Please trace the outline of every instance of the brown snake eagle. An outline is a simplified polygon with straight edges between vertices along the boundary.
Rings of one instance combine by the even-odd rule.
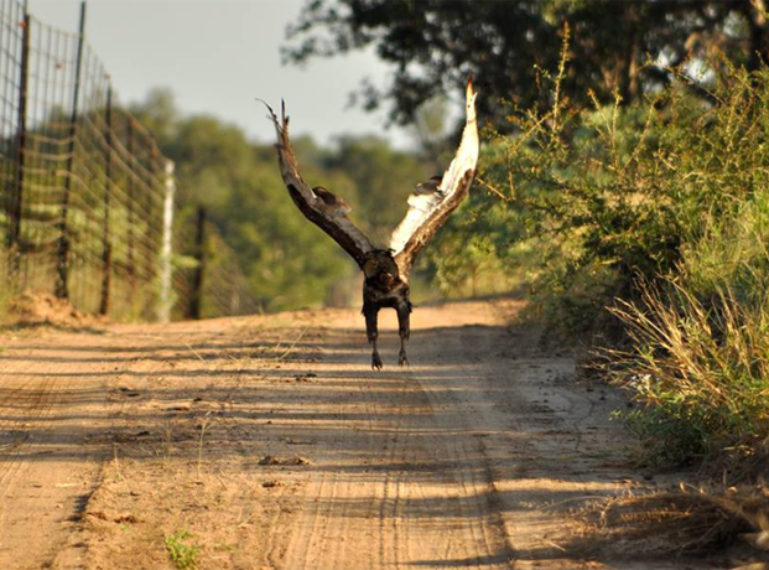
[[[291,197],[303,215],[323,230],[354,258],[364,274],[362,311],[365,317],[367,337],[373,347],[372,368],[382,369],[382,361],[377,348],[379,310],[386,307],[395,308],[398,317],[400,341],[399,365],[408,364],[404,345],[410,334],[409,318],[412,307],[409,297],[409,278],[416,255],[467,195],[474,176],[479,150],[479,142],[475,109],[476,94],[469,79],[466,88],[466,120],[460,144],[452,161],[443,174],[417,186],[408,199],[408,212],[393,232],[387,248],[376,247],[346,216],[350,209],[343,200],[321,186],[312,188],[305,182],[300,174],[289,136],[289,119],[282,104],[282,116],[280,120],[266,102],[277,136],[277,152],[281,175]]]

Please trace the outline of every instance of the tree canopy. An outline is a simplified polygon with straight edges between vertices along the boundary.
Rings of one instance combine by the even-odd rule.
[[[287,33],[288,42],[283,48],[284,59],[298,64],[319,56],[332,56],[373,46],[381,60],[393,65],[390,82],[382,88],[365,79],[357,96],[365,108],[375,108],[387,101],[391,120],[401,124],[411,123],[418,108],[437,94],[459,90],[468,74],[472,74],[483,96],[479,101],[479,114],[504,127],[505,108],[498,101],[509,100],[521,108],[549,107],[548,95],[538,88],[542,74],[557,67],[564,23],[568,21],[571,31],[569,72],[564,79],[566,91],[576,98],[589,98],[588,91],[605,103],[618,94],[626,104],[635,101],[646,91],[671,82],[666,66],[682,66],[688,61],[700,62],[689,78],[695,87],[707,83],[718,70],[721,56],[754,71],[769,55],[769,30],[764,0],[517,0],[495,1],[461,0],[309,0]]]

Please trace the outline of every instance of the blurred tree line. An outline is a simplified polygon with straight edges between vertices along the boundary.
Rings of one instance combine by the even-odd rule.
[[[154,89],[143,102],[132,107],[132,112],[155,133],[163,153],[174,161],[181,200],[189,205],[189,216],[197,204],[204,205],[208,217],[228,245],[232,247],[255,295],[264,310],[276,310],[320,304],[345,305],[359,302],[357,267],[335,243],[300,214],[288,195],[279,174],[274,145],[251,143],[240,129],[208,116],[181,117],[170,90]],[[324,185],[341,196],[354,208],[351,217],[373,238],[382,241],[405,213],[407,196],[415,183],[432,174],[421,161],[407,153],[392,150],[384,139],[365,137],[341,137],[333,148],[321,148],[309,137],[299,137],[294,142],[303,175],[311,185]],[[216,257],[217,252],[212,250],[208,254]]]

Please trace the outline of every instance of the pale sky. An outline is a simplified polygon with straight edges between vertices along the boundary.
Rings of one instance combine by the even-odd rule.
[[[271,142],[274,135],[263,108],[254,98],[262,98],[277,108],[284,97],[295,134],[311,134],[320,144],[330,144],[335,136],[347,133],[374,133],[388,138],[400,149],[409,146],[413,140],[406,131],[395,127],[385,130],[385,113],[372,114],[348,105],[348,97],[364,77],[371,77],[378,85],[383,82],[389,69],[371,53],[313,60],[303,68],[293,65],[281,66],[279,48],[284,42],[286,24],[295,20],[306,0],[89,0],[87,4],[86,39],[101,59],[112,78],[113,86],[123,103],[140,102],[151,88],[160,86],[172,88],[178,106],[184,114],[210,114],[241,127],[253,141]],[[66,30],[77,31],[80,0],[28,0],[28,11],[41,22]]]

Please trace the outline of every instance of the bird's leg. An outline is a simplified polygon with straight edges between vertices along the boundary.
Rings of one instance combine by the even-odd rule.
[[[410,337],[410,320],[411,304],[407,302],[397,306],[397,311],[399,326],[399,334],[401,343],[399,355],[399,366],[408,365],[408,361],[405,349],[405,341]]]
[[[401,336],[401,345],[399,353],[399,360],[398,362],[400,366],[408,365],[409,363],[406,355],[405,346],[405,341],[407,337]]]
[[[376,343],[378,335],[378,315],[379,307],[373,304],[364,304],[363,311],[366,323],[366,330],[369,343],[373,345],[372,360],[372,369],[382,370],[383,365],[381,358],[378,352]]]

